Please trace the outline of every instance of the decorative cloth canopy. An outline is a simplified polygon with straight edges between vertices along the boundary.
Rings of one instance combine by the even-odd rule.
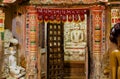
[[[87,12],[87,10],[85,9],[53,9],[41,8],[37,8],[39,17],[38,16],[39,20],[43,20],[48,21],[48,20],[53,21],[55,20],[60,21],[64,21],[64,22],[68,20],[68,21],[72,22],[70,21],[76,21],[80,20],[83,21],[85,19],[84,14],[88,13]]]

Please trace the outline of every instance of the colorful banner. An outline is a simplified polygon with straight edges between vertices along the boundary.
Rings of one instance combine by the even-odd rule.
[[[111,27],[113,27],[116,23],[120,22],[120,9],[116,9],[118,8],[114,9],[111,9]]]
[[[41,8],[39,7],[37,8],[39,16],[38,18],[41,22],[42,20],[47,21],[59,21],[57,22],[62,21],[64,22],[68,20],[70,22],[75,21],[75,22],[79,21],[77,20],[84,21],[85,17],[84,14],[87,14],[87,10],[85,9],[58,9],[60,8],[53,9]]]

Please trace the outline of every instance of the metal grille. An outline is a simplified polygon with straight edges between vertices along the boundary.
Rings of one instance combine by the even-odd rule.
[[[64,62],[64,58],[63,43],[63,23],[47,23],[47,76],[48,74],[47,78],[50,79],[63,79],[63,74]]]

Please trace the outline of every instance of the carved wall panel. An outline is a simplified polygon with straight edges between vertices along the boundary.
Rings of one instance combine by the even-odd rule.
[[[75,61],[85,61],[86,48],[87,42],[87,17],[88,16],[84,15],[85,16],[85,20],[78,22],[66,22],[64,25],[64,47],[65,57],[65,61],[72,61],[70,60]]]
[[[71,77],[74,79],[78,78],[79,79],[83,79],[87,78],[87,67],[86,69],[87,65],[86,62],[87,64],[86,58],[87,52],[86,48],[87,50],[87,14],[82,15],[85,17],[84,20],[81,21],[79,17],[78,19],[79,19],[78,21],[74,21],[70,22],[71,21],[66,21],[64,25],[64,57],[65,67],[64,65],[65,69],[65,79],[67,79]],[[80,17],[82,16],[77,16]]]

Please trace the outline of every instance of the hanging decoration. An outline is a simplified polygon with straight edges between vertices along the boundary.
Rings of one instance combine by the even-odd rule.
[[[111,27],[113,27],[116,23],[120,22],[120,12],[119,14],[120,10],[120,9],[114,8],[115,9],[111,9]]]
[[[92,41],[92,53],[91,54],[92,58],[92,62],[93,62],[91,66],[93,68],[91,72],[91,79],[101,79],[101,60],[103,52],[105,52],[105,16],[104,18],[105,14],[104,11],[105,7],[103,6],[95,6],[91,8],[91,15],[92,21],[91,19],[92,23],[92,36],[93,34],[92,38],[93,36]],[[97,74],[96,72],[97,70]]]
[[[39,14],[38,18],[40,21],[44,21],[43,20],[47,22],[48,21],[59,21],[57,22],[63,21],[63,22],[67,21],[67,18],[69,22],[75,21],[76,22],[79,20],[83,21],[85,18],[84,14],[88,13],[87,12],[87,10],[85,9],[58,9],[60,8],[56,9],[52,9],[42,8],[39,7],[37,8],[38,12],[38,16]]]
[[[26,23],[26,47],[25,45],[26,49],[26,53],[28,54],[27,57],[28,57],[27,60],[27,68],[28,72],[27,75],[27,79],[32,79],[30,78],[35,79],[37,79],[37,58],[38,48],[37,50],[38,44],[38,17],[36,8],[32,6],[28,6],[27,8]]]

